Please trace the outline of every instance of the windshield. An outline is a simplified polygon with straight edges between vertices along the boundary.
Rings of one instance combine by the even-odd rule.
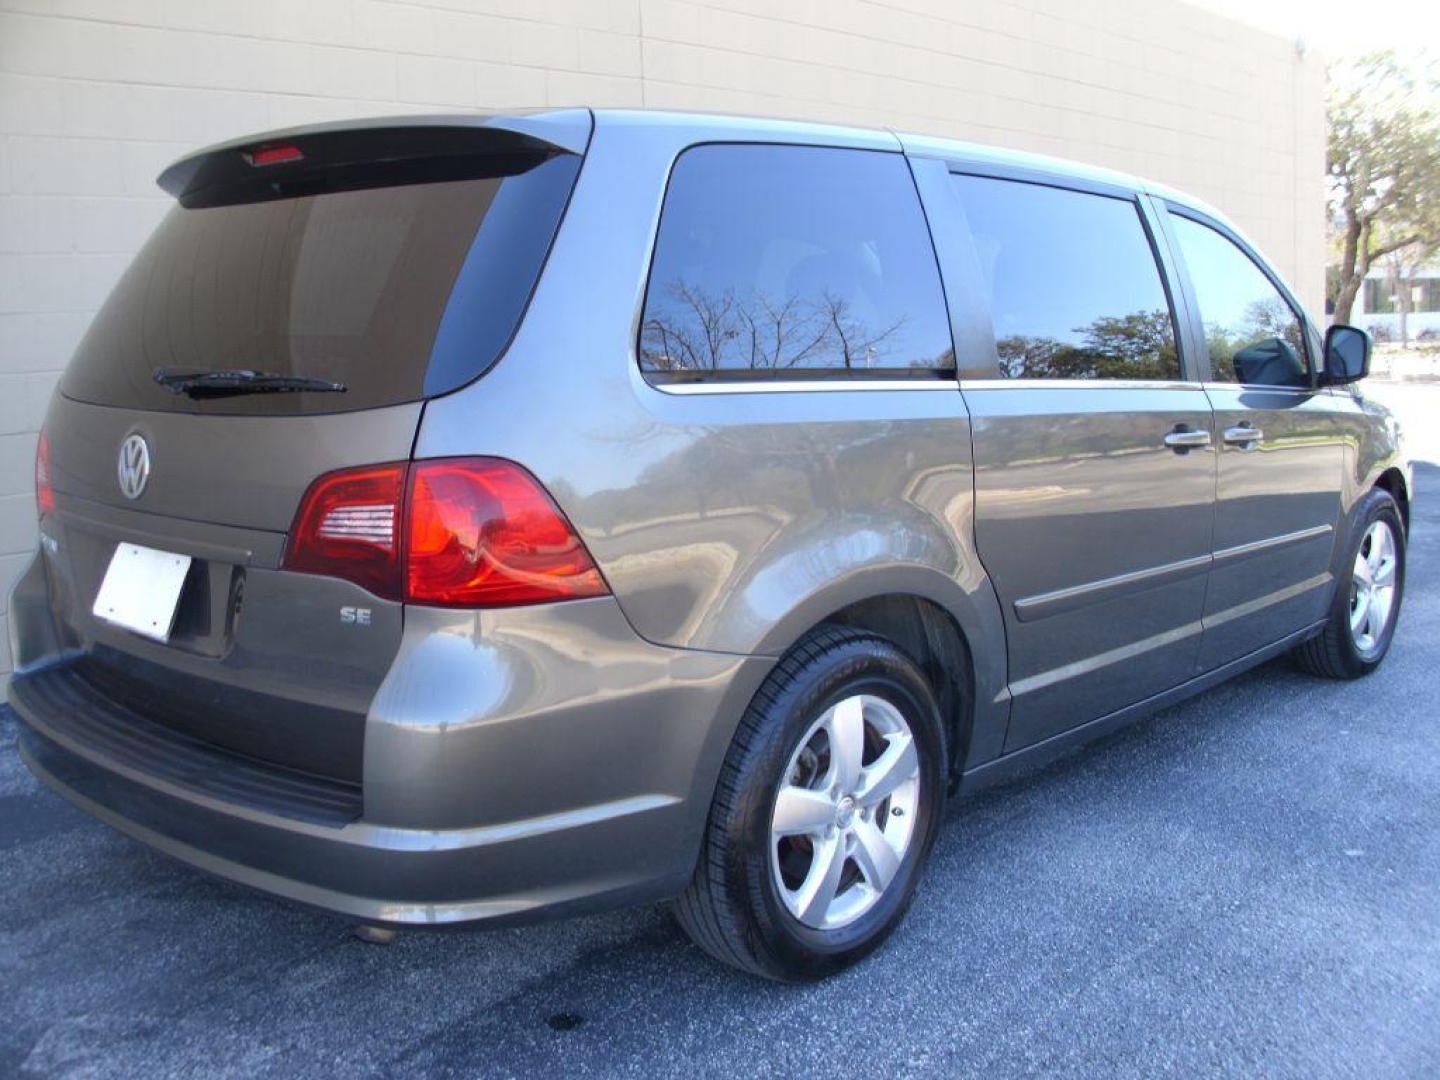
[[[513,334],[555,233],[581,159],[563,154],[520,161],[507,156],[505,175],[338,192],[200,209],[173,208],[103,305],[65,374],[61,391],[75,400],[139,409],[226,414],[303,414],[367,409],[434,396],[464,385],[492,365]],[[344,392],[297,392],[215,396],[178,394],[155,380],[156,369],[194,373],[243,369],[344,385]]]

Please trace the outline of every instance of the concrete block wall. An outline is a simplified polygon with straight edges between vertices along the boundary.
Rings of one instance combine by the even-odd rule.
[[[361,115],[572,104],[669,107],[791,116],[902,128],[1066,156],[1142,174],[1193,192],[1232,215],[1316,308],[1323,288],[1323,65],[1285,39],[1175,0],[617,0],[0,0],[0,684],[10,668],[4,597],[36,541],[32,487],[34,445],[48,395],[90,316],[167,206],[153,179],[169,160],[198,145],[270,127]]]

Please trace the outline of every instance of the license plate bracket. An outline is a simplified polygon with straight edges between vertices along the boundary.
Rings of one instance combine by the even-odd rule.
[[[161,642],[167,642],[172,629],[182,590],[192,561],[190,557],[126,542],[117,544],[91,611],[99,619]]]

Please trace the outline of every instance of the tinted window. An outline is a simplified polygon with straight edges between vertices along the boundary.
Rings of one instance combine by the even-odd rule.
[[[666,196],[642,323],[640,355],[644,371],[674,377],[894,376],[953,368],[949,329],[933,249],[907,164],[899,154],[799,147],[717,145],[692,148],[677,159]]]
[[[134,260],[96,317],[64,377],[63,392],[82,401],[144,409],[232,413],[332,412],[399,403],[452,390],[475,377],[496,358],[513,332],[546,254],[578,169],[579,158],[567,155],[508,164],[505,176],[364,189],[198,209],[174,208]],[[247,368],[338,381],[348,388],[344,394],[279,394],[200,400],[173,394],[152,380],[155,369],[183,371]]]
[[[953,178],[967,217],[993,322],[999,375],[1008,378],[1178,379],[1180,371],[1173,320],[1155,259],[1137,207],[1132,201],[1013,181],[957,175]]]
[[[1260,385],[1309,386],[1301,323],[1280,292],[1244,251],[1215,229],[1174,214],[1170,219],[1190,277],[1206,334],[1212,380]]]

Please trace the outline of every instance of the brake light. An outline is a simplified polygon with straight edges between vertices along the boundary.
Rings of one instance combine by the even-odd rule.
[[[398,599],[400,590],[399,532],[401,500],[408,466],[404,462],[328,473],[312,483],[303,497],[291,531],[284,561],[285,569],[345,578],[385,598]]]
[[[331,473],[317,480],[303,498],[287,548],[284,568],[343,577],[383,597],[434,606],[504,607],[598,596],[609,591],[584,545],[539,482],[517,464],[497,459],[463,458],[402,463]]]
[[[35,493],[38,514],[42,516],[54,512],[54,496],[51,479],[50,450],[47,434],[42,431],[39,435],[37,445],[34,472]]]
[[[406,597],[414,602],[452,606],[508,606],[602,595],[608,590],[578,536],[537,481],[517,465],[497,459],[452,459],[416,462],[412,468],[407,513]]]
[[[294,145],[281,145],[260,148],[249,151],[244,155],[251,166],[264,166],[300,160],[304,157],[302,151]]]

